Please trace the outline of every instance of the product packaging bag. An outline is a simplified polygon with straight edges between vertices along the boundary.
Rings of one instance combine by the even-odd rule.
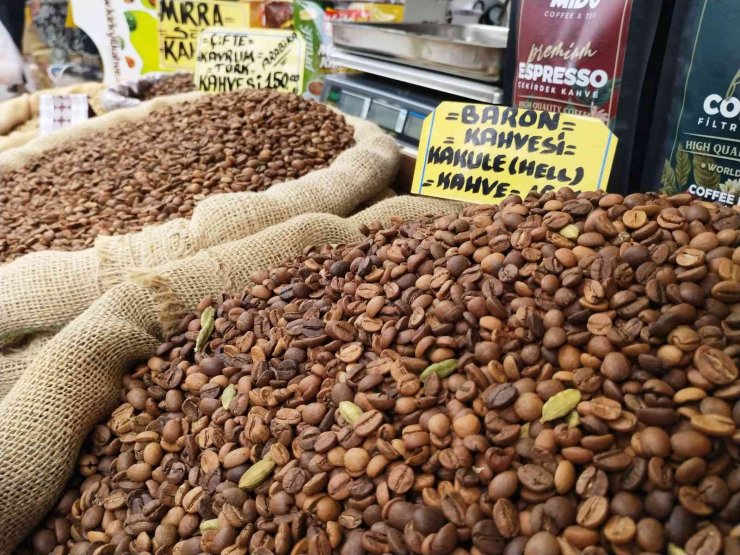
[[[243,239],[201,251],[192,257],[139,273],[108,291],[87,310],[49,341],[0,404],[0,553],[8,553],[40,520],[54,504],[74,467],[82,441],[95,423],[109,414],[119,400],[120,378],[133,362],[151,355],[163,333],[206,295],[240,291],[249,284],[253,272],[271,267],[300,254],[306,246],[362,241],[360,225],[376,222],[388,225],[393,218],[416,219],[429,214],[456,213],[464,207],[458,203],[438,199],[404,196],[383,201],[347,219],[331,214],[304,214]]]
[[[580,114],[600,119],[616,134],[618,143],[608,187],[609,192],[627,194],[630,188],[633,159],[637,159],[637,167],[641,165],[643,152],[634,152],[635,137],[646,133],[650,117],[642,117],[641,102],[644,98],[651,104],[656,85],[655,77],[647,69],[658,66],[662,47],[662,31],[670,14],[670,0],[512,0],[511,17],[505,76],[506,104],[539,110]]]
[[[703,199],[728,205],[740,205],[740,42],[737,37],[740,26],[740,3],[736,0],[679,0],[676,4],[660,80],[660,87],[654,111],[648,153],[641,183],[645,190],[660,190],[666,194],[689,193]]]
[[[189,78],[192,80],[193,74],[189,72],[153,72],[145,75],[139,79],[118,83],[104,89],[98,97],[103,110],[107,112],[124,108],[140,106],[146,100],[141,100],[151,88],[158,82],[165,81],[173,76]],[[195,90],[195,85],[193,82],[191,90]]]

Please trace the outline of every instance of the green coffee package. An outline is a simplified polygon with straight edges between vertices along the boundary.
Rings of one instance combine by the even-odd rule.
[[[305,39],[307,51],[304,73],[304,96],[317,100],[321,97],[324,77],[328,74],[349,71],[331,62],[330,55],[332,48],[332,23],[337,22],[357,22],[396,23],[404,20],[404,6],[374,2],[356,2],[305,0],[294,0],[293,19],[294,29]]]
[[[677,0],[661,74],[644,172],[640,183],[645,190],[659,190],[667,194],[686,192],[705,200],[730,205],[740,205],[740,34],[740,2],[736,0]]]

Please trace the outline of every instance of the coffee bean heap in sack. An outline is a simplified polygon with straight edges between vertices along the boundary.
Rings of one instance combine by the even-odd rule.
[[[317,103],[289,94],[261,90],[235,92],[203,97],[195,101],[158,110],[144,119],[120,123],[106,130],[46,151],[21,168],[0,174],[0,263],[28,252],[47,249],[78,250],[92,246],[95,236],[134,232],[144,226],[191,215],[195,204],[205,196],[216,193],[264,190],[276,183],[297,178],[311,171],[328,165],[340,152],[353,144],[353,130],[340,115]]]
[[[367,229],[368,239],[358,244],[309,248],[299,260],[255,275],[244,293],[218,302],[206,298],[149,360],[124,379],[123,404],[90,435],[69,490],[28,544],[38,553],[273,554],[582,555],[654,553],[717,555],[740,550],[740,379],[740,213],[691,201],[689,196],[579,194],[563,190],[540,197],[510,197],[499,206],[470,206],[461,214]]]
[[[194,77],[192,73],[178,72],[171,75],[159,78],[152,82],[151,85],[144,87],[140,96],[141,100],[148,100],[157,97],[178,94],[192,91],[196,89],[194,82]]]

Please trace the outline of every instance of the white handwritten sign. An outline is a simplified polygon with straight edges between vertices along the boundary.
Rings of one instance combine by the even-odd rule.
[[[203,92],[223,92],[241,89],[272,89],[299,94],[302,90],[306,49],[304,39],[291,30],[259,29],[238,30],[234,29],[210,28],[203,31],[199,36],[195,81],[196,86]]]

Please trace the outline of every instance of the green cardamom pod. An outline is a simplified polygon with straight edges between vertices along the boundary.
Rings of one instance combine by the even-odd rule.
[[[420,381],[425,382],[434,372],[439,378],[444,378],[453,373],[457,366],[458,360],[456,359],[449,359],[432,364],[423,371],[419,377]]]
[[[545,422],[557,419],[565,416],[573,410],[577,406],[581,399],[581,394],[579,390],[575,389],[567,389],[554,395],[543,405],[542,412],[541,422]]]
[[[216,530],[219,528],[219,524],[218,519],[212,519],[206,520],[201,522],[199,529],[201,535],[203,535],[208,531],[212,530]]]
[[[201,352],[204,348],[210,337],[213,331],[215,322],[215,310],[209,306],[203,312],[200,319],[201,321],[201,328],[196,341],[196,352]]]
[[[681,548],[675,545],[676,544],[669,543],[667,546],[667,551],[668,555],[686,555],[686,552]]]
[[[530,436],[530,431],[529,433],[530,427],[530,422],[527,422],[521,426],[520,433],[520,437],[523,438],[529,438]]]
[[[577,239],[579,235],[579,230],[577,226],[573,224],[570,224],[562,228],[559,232],[560,235],[568,239],[573,240]]]
[[[363,413],[362,409],[357,405],[350,401],[341,401],[339,404],[339,411],[343,419],[350,424],[353,424]]]
[[[268,457],[267,457],[252,465],[252,466],[243,474],[239,481],[239,488],[246,490],[253,490],[260,486],[272,473],[276,465],[275,461]]]
[[[221,397],[222,407],[227,410],[233,400],[236,396],[236,388],[232,383],[226,387]]]
[[[568,416],[567,421],[568,426],[571,427],[576,427],[579,425],[580,421],[580,417],[577,411],[573,410]]]

